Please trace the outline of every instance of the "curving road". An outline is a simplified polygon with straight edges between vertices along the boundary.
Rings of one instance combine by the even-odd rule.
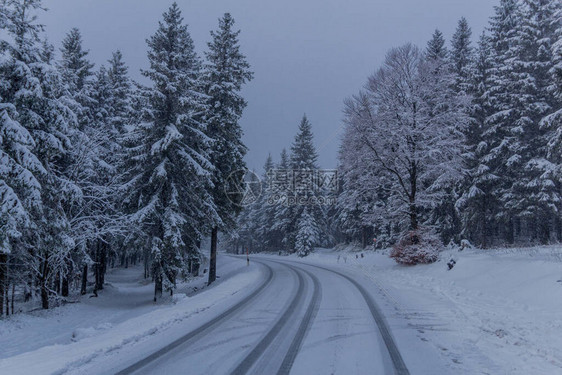
[[[212,317],[206,323],[140,361],[122,370],[117,374],[329,374],[409,374],[382,314],[368,291],[353,278],[346,274],[328,268],[283,260],[273,260],[266,257],[251,261],[257,263],[264,271],[263,283],[238,303],[218,316]]]

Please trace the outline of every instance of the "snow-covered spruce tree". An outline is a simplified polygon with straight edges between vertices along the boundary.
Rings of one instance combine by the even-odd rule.
[[[260,232],[262,224],[261,221],[263,198],[261,195],[262,190],[260,185],[260,181],[256,174],[253,172],[245,176],[245,183],[249,183],[247,187],[252,190],[245,193],[249,195],[251,194],[255,197],[259,197],[257,200],[249,202],[244,205],[243,209],[237,217],[237,222],[236,229],[230,232],[231,243],[236,253],[257,252],[264,250]]]
[[[63,40],[60,50],[61,55],[57,67],[65,85],[65,93],[60,99],[72,109],[76,116],[76,123],[70,130],[69,135],[72,141],[73,147],[65,169],[66,173],[71,180],[75,181],[82,191],[76,199],[65,206],[68,216],[73,224],[72,232],[75,238],[79,238],[79,254],[84,255],[75,260],[82,269],[82,265],[92,262],[90,255],[92,251],[92,242],[89,237],[94,231],[95,226],[89,209],[90,199],[82,199],[86,197],[93,197],[92,190],[96,175],[95,162],[98,158],[97,151],[90,137],[91,133],[89,128],[95,124],[92,93],[93,64],[87,59],[88,51],[82,49],[82,38],[79,30],[75,28],[68,32]]]
[[[117,254],[121,266],[128,267],[129,260],[136,255],[140,256],[143,262],[145,279],[151,277],[151,265],[152,259],[150,243],[150,233],[145,233],[142,222],[130,220],[136,209],[129,200],[130,193],[138,188],[136,179],[132,178],[142,172],[141,164],[146,155],[146,143],[145,135],[147,131],[147,120],[152,117],[151,102],[152,89],[148,87],[135,83],[131,91],[131,112],[129,116],[129,124],[121,139],[120,145],[123,153],[118,165],[119,187],[116,197],[120,203],[117,207],[119,212],[125,215],[125,221],[127,230],[122,239],[122,246]]]
[[[455,205],[459,195],[458,191],[460,187],[457,180],[450,179],[447,186],[441,186],[444,193],[438,205],[431,213],[429,222],[439,228],[439,233],[446,244],[454,240],[459,241],[458,235],[460,231],[460,220]],[[450,79],[450,83],[459,95],[465,94],[460,88],[459,76],[455,74],[456,71],[454,58],[449,58],[449,54],[445,46],[443,37],[439,30],[436,30],[431,40],[427,43],[426,54],[427,63],[433,70],[432,78],[442,79],[445,78]],[[458,130],[464,132],[464,128]]]
[[[274,219],[272,227],[273,246],[280,249],[289,249],[289,244],[291,220],[291,208],[287,201],[291,192],[286,184],[277,184],[276,182],[272,182],[272,189],[269,193],[269,204],[273,204],[273,211]],[[284,181],[290,169],[290,157],[286,149],[283,149],[280,155],[280,160],[276,167],[276,173],[280,174],[280,176],[270,176],[272,177]]]
[[[445,40],[441,31],[436,29],[432,35],[432,38],[428,41],[426,51],[428,61],[429,60],[437,60],[446,61],[448,53],[447,48],[445,44]]]
[[[315,245],[316,244],[320,243],[320,231],[317,225],[317,222],[313,215],[309,213],[309,208],[305,207],[300,216],[297,225],[297,229],[295,241],[295,249],[298,256],[303,257],[308,256],[312,252]]]
[[[35,153],[36,143],[23,121],[26,95],[32,95],[38,92],[38,82],[31,72],[26,52],[19,49],[24,46],[29,49],[29,32],[36,37],[41,28],[31,23],[28,17],[24,18],[25,33],[18,32],[17,24],[13,22],[17,13],[14,8],[3,2],[0,6],[0,26],[3,32],[8,33],[10,37],[0,41],[0,79],[2,83],[0,87],[0,315],[3,315],[4,301],[7,287],[6,283],[8,255],[16,256],[14,246],[16,241],[25,241],[22,234],[33,225],[34,211],[39,211],[41,207],[41,187],[38,176],[47,173]],[[18,41],[9,40],[19,36]],[[35,7],[39,7],[39,3],[35,2]]]
[[[93,247],[91,251],[91,256],[94,260],[95,290],[103,288],[106,266],[110,256],[115,257],[118,250],[122,263],[127,267],[130,255],[126,253],[130,248],[123,244],[123,233],[132,234],[130,228],[124,229],[127,223],[120,207],[121,203],[119,194],[114,193],[120,189],[121,178],[124,168],[125,153],[123,147],[124,138],[128,125],[133,124],[132,93],[131,84],[128,74],[128,70],[121,53],[118,51],[113,53],[111,58],[108,62],[108,68],[102,66],[96,74],[96,78],[93,83],[92,96],[94,103],[92,110],[95,121],[88,129],[92,143],[96,148],[97,159],[96,168],[95,189],[90,196],[96,199],[91,199],[90,206],[91,216],[95,221],[95,228],[90,237]],[[87,264],[83,264],[83,288],[87,282]],[[134,253],[138,258],[140,254]]]
[[[554,14],[553,25],[555,28],[554,39],[552,43],[553,66],[551,69],[550,73],[552,77],[552,84],[549,90],[560,100],[562,100],[562,10],[558,9],[556,13]]]
[[[70,136],[73,144],[71,165],[67,168],[71,180],[76,182],[83,194],[79,200],[65,207],[72,224],[72,230],[80,256],[77,260],[83,272],[83,281],[87,276],[87,265],[92,262],[96,281],[94,290],[103,289],[104,277],[109,254],[108,224],[114,211],[111,191],[115,187],[111,184],[116,171],[110,160],[111,135],[105,128],[111,105],[111,95],[107,69],[101,68],[95,75],[92,71],[94,64],[88,60],[89,51],[83,48],[81,33],[77,28],[72,28],[61,43],[61,57],[57,65],[66,85],[68,94],[64,97],[67,104],[76,113],[78,125],[72,129]]]
[[[471,40],[472,32],[466,19],[463,17],[459,20],[457,28],[451,40],[451,49],[449,57],[451,61],[451,67],[455,75],[455,83],[456,89],[462,92],[466,92],[468,89],[469,73],[469,69],[472,62],[473,50],[471,46]]]
[[[552,224],[550,219],[555,209],[553,202],[558,200],[555,185],[552,180],[552,164],[545,159],[546,153],[544,130],[539,127],[539,122],[550,110],[551,104],[547,94],[547,81],[552,29],[548,14],[553,12],[549,4],[530,2],[522,4],[513,0],[502,0],[491,20],[491,50],[493,62],[490,72],[490,85],[486,95],[491,109],[486,121],[484,136],[486,140],[486,152],[483,159],[493,175],[499,177],[492,193],[503,208],[497,213],[496,233],[508,243],[523,240],[546,242],[549,238]]]
[[[104,278],[109,258],[113,256],[117,248],[122,249],[121,242],[125,223],[124,216],[119,209],[120,204],[118,195],[114,193],[119,190],[119,172],[123,155],[121,141],[128,116],[126,104],[124,109],[117,106],[115,76],[112,77],[111,71],[101,66],[92,85],[92,94],[93,104],[90,109],[94,121],[85,129],[92,148],[96,153],[93,166],[94,173],[83,188],[88,194],[84,207],[89,214],[90,227],[87,231],[86,241],[90,244],[89,257],[82,258],[82,293],[86,293],[88,263],[93,261],[93,268],[95,279],[95,291],[103,289]],[[127,83],[126,68],[121,78]]]
[[[560,227],[560,220],[553,220],[559,216],[561,185],[555,173],[557,165],[547,158],[548,150],[547,145],[551,135],[546,128],[540,126],[540,121],[546,116],[560,108],[560,104],[548,89],[552,85],[550,73],[553,66],[552,44],[556,41],[556,25],[555,16],[562,7],[562,3],[543,0],[525,0],[523,9],[522,26],[518,31],[517,46],[512,62],[517,78],[522,82],[517,86],[520,90],[517,117],[515,125],[522,130],[518,135],[517,149],[513,153],[522,157],[523,169],[514,186],[514,191],[521,196],[516,209],[521,219],[520,228],[516,228],[520,235],[534,242],[547,243],[553,238],[554,226]]]
[[[25,198],[27,202],[12,201],[12,208],[29,215],[32,225],[26,227],[15,245],[19,250],[18,263],[27,265],[26,275],[31,279],[38,280],[43,308],[49,308],[49,295],[53,290],[64,295],[68,293],[68,284],[61,276],[67,274],[72,266],[72,254],[75,244],[70,228],[70,221],[63,207],[81,192],[68,177],[66,169],[69,163],[71,146],[69,137],[70,129],[75,123],[75,116],[62,99],[66,93],[61,77],[51,63],[52,48],[46,44],[41,51],[38,35],[42,27],[36,24],[35,10],[41,9],[40,1],[13,1],[6,9],[7,30],[13,41],[2,41],[2,52],[5,56],[1,70],[4,77],[3,82],[10,83],[4,86],[1,95],[4,105],[3,120],[10,120],[12,130],[4,133],[1,150],[6,161],[1,164],[11,169],[12,179],[23,172],[10,163],[10,151],[15,144],[14,140],[18,139],[22,146],[17,147],[16,159],[26,168],[25,179],[18,181],[18,189],[11,193],[24,192],[26,186],[33,187],[33,193]],[[8,194],[2,196],[13,200],[18,195]],[[28,133],[19,133],[17,124]],[[26,153],[30,146],[33,153]]]
[[[131,122],[130,118],[133,110],[131,101],[132,93],[132,86],[131,81],[128,75],[128,68],[123,59],[122,53],[118,50],[112,54],[111,58],[108,62],[108,77],[110,85],[111,95],[111,101],[109,117],[109,124],[117,149],[121,148],[119,144],[123,135],[126,131],[126,128]]]
[[[262,190],[257,202],[257,233],[260,243],[262,244],[263,250],[275,250],[275,237],[273,229],[275,222],[275,213],[276,203],[272,197],[273,191],[270,187],[270,181],[267,181],[272,178],[271,173],[274,169],[274,164],[270,153],[264,164],[264,170],[261,181],[262,181]]]
[[[244,156],[247,150],[246,146],[242,143],[242,130],[239,122],[245,107],[247,103],[240,94],[243,85],[252,79],[253,74],[245,57],[241,52],[238,38],[240,31],[234,30],[234,20],[228,12],[219,21],[219,29],[211,32],[212,41],[208,45],[209,50],[206,54],[205,75],[205,91],[208,97],[208,110],[206,115],[207,133],[213,140],[210,160],[214,168],[213,173],[213,189],[212,193],[219,220],[212,225],[210,259],[208,285],[216,279],[216,253],[219,230],[227,230],[233,228],[236,216],[240,210],[239,202],[234,202],[227,196],[227,192],[235,190],[239,184],[233,176],[233,172],[245,170]]]
[[[205,134],[205,127],[201,120],[207,109],[206,104],[207,98],[201,91],[201,62],[194,50],[194,46],[178,7],[175,2],[164,15],[156,33],[148,39],[150,68],[142,73],[152,81],[152,88],[148,91],[150,107],[145,121],[139,125],[138,131],[142,135],[137,139],[143,143],[132,148],[129,189],[125,201],[131,213],[131,225],[139,225],[146,234],[146,246],[151,249],[152,271],[155,282],[155,299],[162,293],[163,285],[172,292],[177,277],[186,269],[186,259],[191,252],[197,252],[200,240],[209,224],[219,222],[212,197],[209,192],[212,185],[211,176],[212,168],[207,151],[212,142]]]
[[[562,10],[560,4],[553,16],[552,25],[555,31],[553,37],[550,41],[552,46],[552,66],[549,72],[551,79],[548,91],[552,96],[554,103],[551,112],[542,119],[540,123],[542,128],[546,129],[547,149],[547,154],[548,160],[555,164],[555,174],[557,187],[562,179]],[[562,224],[559,212],[562,212],[562,201],[557,204],[558,208],[558,213],[555,217],[555,229],[558,240],[562,239]]]
[[[317,184],[314,174],[318,169],[317,161],[318,155],[315,148],[313,139],[312,126],[305,114],[299,125],[298,131],[291,147],[291,153],[290,164],[293,175],[294,187],[289,198],[289,209],[291,221],[289,228],[289,240],[290,248],[294,248],[296,241],[296,236],[299,230],[298,226],[306,210],[316,228],[325,228],[325,216],[324,207],[321,203],[323,192]],[[313,246],[321,245],[326,234],[322,233],[321,235],[314,238]]]
[[[465,95],[470,92],[469,73],[472,61],[471,34],[471,30],[465,18],[464,17],[459,20],[457,28],[452,38],[451,45],[451,50],[448,56],[448,65],[439,57],[433,57],[431,60],[435,62],[440,66],[446,65],[453,75],[453,86],[455,91],[461,95]],[[462,183],[458,181],[451,181],[451,185],[446,188],[446,194],[443,198],[441,204],[435,209],[432,222],[438,227],[442,240],[446,243],[460,240],[461,226],[461,219],[456,204],[463,188]],[[469,131],[470,125],[463,130]],[[428,50],[428,55],[435,54]],[[468,157],[467,152],[464,157]]]
[[[108,190],[114,192],[120,188],[121,177],[126,168],[126,154],[124,145],[129,128],[136,123],[135,119],[141,111],[134,111],[133,106],[134,95],[133,84],[128,74],[128,68],[119,50],[114,52],[108,62],[107,74],[109,83],[108,114],[104,128],[106,134],[109,134],[109,145],[110,154],[107,159],[114,171],[112,179]],[[134,250],[133,254],[140,258],[141,256],[137,247],[127,247],[124,243],[124,236],[119,235],[119,229],[124,225],[124,214],[121,209],[120,194],[113,194],[114,219],[108,227],[112,233],[111,238],[114,251],[124,264],[128,265],[129,250]],[[136,231],[127,231],[128,236]]]
[[[514,243],[517,198],[513,191],[513,184],[517,177],[517,171],[522,168],[521,159],[511,153],[517,146],[517,133],[520,129],[515,126],[516,114],[512,106],[519,102],[518,95],[519,90],[514,86],[520,84],[514,80],[513,66],[509,61],[509,56],[515,51],[512,47],[517,44],[517,30],[521,24],[521,10],[518,2],[514,0],[501,0],[500,5],[495,7],[495,13],[490,22],[490,50],[492,61],[489,77],[489,83],[488,90],[485,94],[491,109],[486,118],[483,137],[485,141],[482,161],[489,169],[490,176],[497,176],[492,191],[492,195],[498,202],[499,208],[494,217],[495,221],[494,232],[498,233],[498,237],[509,243]]]
[[[491,48],[489,38],[483,32],[478,43],[475,58],[470,67],[469,92],[473,98],[469,109],[470,121],[465,131],[467,150],[464,157],[467,171],[463,186],[462,193],[456,205],[461,213],[462,230],[461,236],[482,247],[487,247],[492,239],[494,231],[495,222],[494,217],[500,208],[499,203],[493,194],[493,190],[497,183],[498,176],[495,175],[484,158],[489,139],[484,138],[485,121],[491,110],[491,106],[487,96],[491,82],[490,77],[490,70],[492,66]]]
[[[81,33],[78,28],[72,28],[67,34],[63,40],[61,50],[61,59],[59,63],[59,68],[63,75],[65,81],[69,86],[70,90],[74,94],[78,93],[85,88],[89,84],[89,80],[92,75],[92,69],[95,65],[89,61],[87,57],[89,51],[83,49]]]
[[[346,129],[345,141],[352,143],[344,146],[350,153],[342,153],[343,164],[354,158],[364,160],[368,169],[362,169],[366,174],[373,173],[384,184],[380,186],[388,192],[387,211],[389,220],[398,220],[403,231],[411,231],[411,246],[418,246],[419,240],[424,238],[423,224],[440,201],[449,183],[460,176],[462,147],[464,138],[462,130],[468,119],[465,113],[465,101],[452,90],[450,73],[444,69],[438,69],[414,46],[408,44],[389,51],[383,65],[369,80],[364,92],[346,101],[345,115]],[[395,258],[401,262],[399,253]]]

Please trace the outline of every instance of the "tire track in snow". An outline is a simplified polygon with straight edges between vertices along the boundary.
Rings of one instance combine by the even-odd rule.
[[[310,302],[296,334],[283,361],[277,374],[279,375],[284,374],[289,374],[295,359],[300,349],[308,331],[312,324],[312,322],[316,316],[321,300],[321,286],[319,280],[315,275],[308,271],[301,269],[303,271],[312,279],[314,286],[313,294]]]
[[[222,313],[208,322],[199,327],[162,348],[141,360],[116,373],[116,375],[126,375],[131,374],[142,368],[175,348],[204,332],[213,328],[217,325],[228,319],[232,315],[245,306],[258,296],[270,283],[273,278],[273,269],[268,265],[261,262],[257,262],[266,268],[267,272],[266,280],[254,291],[232,307]]]
[[[320,266],[307,263],[303,263],[288,261],[287,262],[301,264],[321,269],[336,274],[352,283],[359,291],[364,299],[379,330],[393,364],[395,375],[411,375],[405,363],[391,334],[387,323],[379,307],[364,287],[355,280],[344,273]]]
[[[238,365],[231,373],[232,374],[237,375],[246,374],[253,366],[273,341],[279,334],[284,326],[289,322],[289,318],[295,313],[296,308],[304,297],[304,293],[305,287],[304,278],[300,269],[280,262],[276,262],[288,268],[296,274],[298,279],[298,288],[296,293],[289,305],[284,311],[274,325],[262,338],[254,347],[250,352]]]

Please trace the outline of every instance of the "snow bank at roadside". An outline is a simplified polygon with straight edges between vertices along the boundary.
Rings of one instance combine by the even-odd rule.
[[[250,289],[260,277],[261,273],[258,269],[252,268],[234,275],[226,282],[221,283],[205,292],[189,297],[175,299],[174,305],[158,309],[126,321],[112,327],[98,327],[77,332],[78,342],[66,345],[50,345],[36,350],[0,360],[0,374],[61,374],[78,367],[104,354],[117,350],[126,345],[163,331],[191,317],[216,305],[227,306],[229,298],[244,289]],[[91,336],[101,329],[105,332]]]
[[[519,249],[471,250],[447,250],[441,254],[441,261],[428,265],[420,265],[411,267],[398,265],[384,253],[364,252],[364,259],[357,252],[336,252],[320,249],[304,261],[347,268],[354,273],[358,271],[373,282],[393,307],[389,313],[396,314],[419,339],[434,347],[441,354],[450,374],[562,374],[562,247],[552,246]],[[449,272],[446,262],[452,258],[458,263]]]

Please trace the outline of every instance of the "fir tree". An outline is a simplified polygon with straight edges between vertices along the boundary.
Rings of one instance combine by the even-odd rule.
[[[467,21],[464,17],[459,20],[457,28],[452,38],[450,58],[452,63],[452,67],[455,74],[456,85],[458,90],[467,91],[468,77],[469,73],[468,69],[471,62],[472,56],[471,38],[472,32]]]
[[[291,208],[288,204],[288,200],[291,194],[290,187],[284,182],[288,181],[291,167],[290,162],[291,158],[286,150],[287,149],[283,149],[280,156],[280,161],[277,165],[275,175],[269,178],[278,180],[276,181],[271,181],[273,190],[271,192],[270,203],[274,205],[274,223],[272,227],[273,234],[276,246],[280,248],[288,249],[290,244],[291,230]]]
[[[72,264],[71,258],[76,239],[71,233],[69,220],[63,207],[81,192],[65,174],[71,145],[68,135],[75,116],[61,99],[65,92],[61,77],[50,64],[45,52],[53,49],[48,46],[41,51],[38,34],[42,27],[36,23],[36,16],[32,16],[34,10],[41,9],[40,1],[10,2],[6,19],[7,30],[13,37],[14,43],[2,42],[1,51],[6,56],[0,69],[4,82],[9,82],[0,93],[3,102],[2,123],[5,128],[2,132],[0,153],[3,167],[0,172],[2,208],[7,201],[11,205],[2,216],[7,218],[8,236],[0,235],[5,245],[7,237],[21,236],[18,242],[20,246],[27,249],[19,260],[26,263],[34,272],[28,275],[39,280],[43,308],[49,308],[48,291],[55,275],[66,275]],[[62,294],[66,294],[64,279]],[[15,188],[9,185],[16,182]]]
[[[296,170],[301,169],[314,170],[318,168],[317,163],[318,156],[315,149],[313,141],[312,127],[305,114],[299,125],[298,132],[291,147],[291,167]]]
[[[445,44],[445,40],[443,36],[442,32],[436,29],[433,34],[431,40],[427,43],[427,47],[426,52],[428,60],[442,60],[446,59],[448,53]]]
[[[111,103],[109,117],[109,127],[115,142],[119,143],[126,130],[125,127],[130,123],[133,110],[131,100],[132,94],[132,85],[128,73],[128,68],[125,63],[121,52],[117,51],[112,54],[110,61],[109,59],[108,77],[111,90]]]
[[[78,28],[72,28],[65,37],[62,42],[60,68],[63,73],[63,76],[66,83],[70,85],[70,91],[74,93],[80,91],[87,85],[88,81],[92,75],[92,68],[95,66],[87,58],[89,51],[83,49],[82,43],[82,37]]]
[[[489,169],[492,176],[499,176],[492,189],[493,199],[505,208],[495,215],[497,221],[495,231],[511,244],[514,240],[514,235],[517,200],[512,188],[514,181],[517,177],[516,171],[521,168],[521,159],[511,152],[516,146],[517,132],[522,129],[514,126],[516,116],[512,106],[518,102],[515,77],[513,67],[508,61],[514,51],[512,47],[517,45],[517,31],[521,24],[521,10],[519,4],[514,0],[501,0],[500,5],[495,7],[495,15],[491,18],[490,27],[490,49],[492,62],[488,80],[490,84],[485,95],[488,101],[490,110],[487,115],[482,135],[486,142],[484,154],[482,160]]]
[[[294,186],[289,199],[289,215],[291,219],[289,228],[288,241],[291,247],[296,245],[296,239],[299,229],[299,223],[303,220],[303,215],[307,214],[311,217],[306,219],[308,223],[316,228],[324,227],[325,219],[324,207],[319,204],[322,192],[317,184],[317,180],[314,176],[318,169],[317,160],[318,156],[313,141],[312,127],[305,114],[299,125],[298,131],[291,147],[291,156],[290,163],[292,171]],[[318,241],[320,236],[315,236],[313,240]],[[319,245],[319,242],[313,242],[312,245]]]
[[[495,211],[500,209],[498,201],[494,198],[493,190],[498,178],[493,172],[484,158],[490,140],[483,136],[485,129],[485,121],[491,110],[487,95],[490,85],[490,70],[492,66],[491,48],[489,39],[483,31],[478,44],[475,59],[470,68],[469,91],[472,96],[472,102],[470,108],[470,121],[466,131],[467,152],[464,157],[467,169],[467,174],[462,187],[462,194],[456,204],[461,212],[462,231],[461,235],[479,246],[485,247],[489,245],[493,231],[494,223],[493,219]]]
[[[209,50],[206,54],[207,62],[205,66],[205,89],[208,96],[207,133],[214,141],[210,159],[213,166],[213,197],[219,220],[213,224],[211,236],[211,245],[209,275],[208,284],[212,283],[216,277],[216,251],[218,230],[231,229],[235,222],[235,217],[239,210],[238,202],[234,202],[226,195],[226,191],[235,191],[240,182],[233,178],[233,172],[245,170],[244,156],[247,150],[241,139],[242,135],[242,130],[239,123],[243,110],[247,103],[240,94],[243,85],[252,79],[253,74],[245,57],[240,51],[238,38],[240,31],[234,31],[234,18],[227,12],[219,21],[219,30],[211,32],[212,41],[208,45]]]
[[[151,252],[153,274],[155,281],[155,298],[162,293],[163,282],[171,292],[180,272],[186,268],[186,260],[191,253],[198,252],[198,244],[210,222],[218,220],[212,199],[208,192],[211,186],[211,165],[207,151],[211,142],[205,134],[205,128],[200,115],[206,112],[205,97],[201,92],[201,63],[194,50],[194,46],[178,7],[175,2],[164,15],[155,34],[148,39],[150,68],[142,73],[152,81],[152,88],[148,91],[150,107],[145,122],[139,125],[140,145],[131,148],[132,160],[137,162],[130,171],[130,189],[126,202],[132,214],[131,218],[133,223],[140,226],[147,235],[145,244]]]
[[[298,256],[303,257],[308,256],[313,251],[313,247],[320,242],[320,232],[317,226],[317,223],[313,216],[309,212],[308,208],[305,207],[298,222],[295,243],[295,249]]]
[[[262,190],[256,206],[257,211],[257,233],[260,243],[262,243],[265,250],[274,250],[275,246],[275,237],[273,229],[275,222],[275,209],[276,207],[274,187],[272,185],[273,174],[275,173],[273,159],[269,153],[264,165],[264,172],[262,176]]]
[[[516,125],[521,130],[518,134],[516,155],[522,158],[523,170],[514,185],[514,192],[520,196],[516,209],[522,221],[522,234],[534,241],[545,243],[549,241],[554,223],[552,219],[556,217],[560,200],[560,186],[554,174],[556,167],[547,157],[547,145],[551,135],[545,128],[540,126],[540,121],[551,112],[558,104],[555,98],[548,89],[551,84],[549,73],[553,67],[552,45],[555,40],[556,27],[555,15],[562,5],[558,2],[542,0],[527,0],[523,9],[522,25],[518,30],[517,44],[510,63],[514,65],[515,79],[521,82],[516,86],[519,90]]]

